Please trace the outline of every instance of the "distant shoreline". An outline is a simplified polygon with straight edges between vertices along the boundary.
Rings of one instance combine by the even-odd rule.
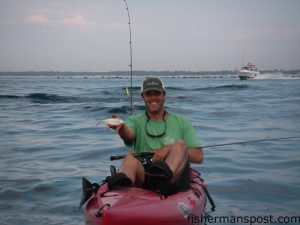
[[[104,78],[111,78],[126,79],[131,77],[130,71],[120,71],[98,72],[84,72],[62,71],[18,71],[20,72],[14,71],[0,71],[0,76],[54,76],[60,78],[71,76],[87,77]],[[159,76],[165,78],[224,78],[237,77],[237,71],[220,70],[222,71],[133,71],[131,76],[136,78],[140,77],[155,76]],[[300,76],[300,69],[295,70],[265,70],[261,72],[266,73],[271,73],[278,74],[276,73],[294,75]]]

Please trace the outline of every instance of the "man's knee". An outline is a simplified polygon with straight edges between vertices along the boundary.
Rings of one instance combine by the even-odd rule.
[[[138,159],[137,161],[137,157],[136,159],[133,155],[128,155],[124,158],[123,163],[126,164],[132,164],[137,163]]]
[[[186,148],[185,142],[183,140],[179,140],[176,142],[176,146],[177,145],[182,148]]]
[[[123,161],[134,161],[134,159],[137,159],[135,157],[129,154],[129,155],[126,156]]]
[[[184,155],[187,151],[187,148],[185,142],[182,140],[178,140],[174,145],[172,150],[180,152],[181,154],[184,153]]]
[[[124,159],[123,162],[123,166],[130,166],[131,168],[134,167],[136,168],[137,167],[139,162],[137,158],[131,155],[127,155]]]
[[[139,186],[139,185],[143,183],[144,179],[144,169],[142,163],[135,157],[131,155],[127,155],[124,159],[122,165],[120,169],[121,172],[123,172],[131,179],[134,184]]]

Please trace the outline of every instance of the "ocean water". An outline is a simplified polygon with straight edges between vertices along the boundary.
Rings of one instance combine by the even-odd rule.
[[[78,209],[81,193],[81,177],[85,176],[93,182],[102,181],[109,173],[109,165],[120,165],[120,161],[109,162],[110,155],[124,154],[128,152],[121,140],[114,132],[102,124],[96,125],[98,121],[108,118],[113,114],[119,114],[124,120],[130,115],[130,99],[125,93],[124,88],[130,85],[130,79],[102,78],[94,76],[8,76],[0,76],[0,225],[21,225],[84,224],[83,212]],[[203,146],[218,144],[278,137],[300,136],[300,79],[288,75],[266,74],[260,79],[242,81],[235,77],[225,78],[163,78],[168,93],[166,103],[167,110],[183,114],[192,122]],[[281,216],[299,216],[300,196],[300,153],[299,149],[300,139],[271,141],[204,148],[205,161],[201,164],[193,165],[203,176],[217,207],[215,212],[209,214],[214,217],[225,216],[266,216],[271,215],[277,218]],[[144,107],[138,91],[143,79],[135,77],[133,81],[133,113],[142,112]],[[225,224],[217,221],[213,224]]]

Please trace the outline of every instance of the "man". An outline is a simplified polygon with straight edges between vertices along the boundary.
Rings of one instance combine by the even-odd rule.
[[[109,188],[113,188],[117,186],[129,186],[134,185],[161,191],[165,195],[171,194],[179,190],[188,188],[189,184],[189,163],[201,163],[203,160],[203,153],[195,131],[193,127],[187,119],[177,114],[166,111],[164,105],[166,95],[166,91],[161,80],[155,77],[151,77],[144,80],[141,91],[141,95],[146,107],[146,112],[129,117],[126,122],[119,125],[110,127],[116,130],[127,146],[133,147],[135,153],[146,152],[152,151],[154,153],[151,160],[146,160],[138,159],[131,155],[126,156],[120,168],[119,172],[114,175],[107,178]],[[166,186],[168,190],[161,190]]]

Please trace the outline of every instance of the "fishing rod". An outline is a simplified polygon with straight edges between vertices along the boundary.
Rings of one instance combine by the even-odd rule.
[[[285,137],[271,138],[261,139],[255,140],[243,141],[227,143],[215,144],[203,146],[199,147],[201,148],[206,148],[222,146],[230,145],[243,144],[254,143],[258,142],[271,141],[282,140],[295,139],[300,138],[300,136],[294,136],[290,137]]]
[[[129,8],[127,3],[126,0],[124,0],[126,7],[128,18],[129,33],[129,37],[130,53],[130,83],[130,99],[131,113],[132,116],[133,112],[133,108],[132,85],[133,85],[132,78],[133,69],[132,56],[132,38],[131,25],[131,21],[130,17]],[[128,94],[128,91],[127,92]]]
[[[135,157],[143,156],[147,156],[154,155],[154,154],[153,150],[152,152],[147,152],[137,153],[129,154]],[[116,160],[122,159],[126,157],[128,155],[117,155],[113,156],[110,156],[110,159],[111,161]]]
[[[230,145],[244,144],[260,142],[268,141],[285,140],[292,139],[296,139],[300,138],[300,136],[294,136],[290,137],[286,137],[270,138],[254,140],[247,141],[243,141],[227,143],[216,144],[203,146],[199,147],[200,148],[206,148],[223,146]],[[141,156],[145,156],[154,155],[154,154],[153,150],[152,152],[146,152],[131,154],[132,156],[136,157]],[[128,155],[118,155],[114,156],[111,156],[110,159],[111,161],[116,160],[122,159],[126,157]]]

